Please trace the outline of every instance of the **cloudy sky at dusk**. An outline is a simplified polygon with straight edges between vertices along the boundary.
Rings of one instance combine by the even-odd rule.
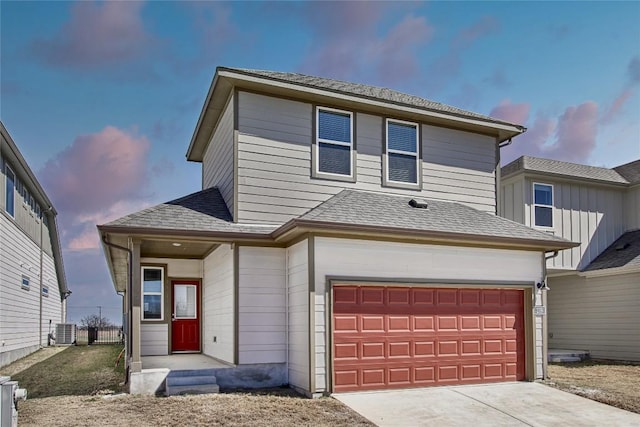
[[[94,225],[200,189],[200,164],[186,162],[185,154],[216,66],[224,66],[297,72],[387,87],[525,125],[529,130],[502,153],[504,162],[525,154],[612,168],[640,157],[640,2],[485,2],[337,3],[249,2],[235,3],[201,2],[0,2],[0,117],[58,210],[68,282],[73,294],[69,300],[69,320],[74,322],[103,306],[102,313],[119,322],[119,298],[113,290]]]

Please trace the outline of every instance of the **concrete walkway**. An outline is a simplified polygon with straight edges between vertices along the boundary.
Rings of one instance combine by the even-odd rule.
[[[390,391],[366,392],[336,394],[332,396],[380,426],[462,426],[466,427],[531,426],[549,427],[556,426],[640,426],[640,415],[609,406],[537,383],[519,382],[484,385],[427,388]]]

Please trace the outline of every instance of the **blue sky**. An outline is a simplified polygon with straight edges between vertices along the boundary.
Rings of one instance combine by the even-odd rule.
[[[69,321],[74,321],[103,307],[103,314],[118,321],[120,298],[114,294],[94,226],[126,214],[200,189],[200,165],[187,162],[184,157],[216,66],[224,66],[297,72],[387,87],[525,125],[530,129],[502,153],[505,161],[526,154],[609,167],[640,159],[640,2],[411,2],[407,3],[327,2],[0,2],[0,117],[59,210],[66,273],[73,294],[69,301]]]

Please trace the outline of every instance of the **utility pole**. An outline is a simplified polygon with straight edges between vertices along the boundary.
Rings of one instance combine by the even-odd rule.
[[[102,306],[97,306],[99,309],[99,322],[98,327],[102,327],[102,319],[101,312]]]

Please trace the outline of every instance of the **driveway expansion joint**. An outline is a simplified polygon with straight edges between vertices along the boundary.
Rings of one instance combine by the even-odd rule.
[[[494,406],[480,400],[472,396],[470,396],[458,390],[452,389],[450,390],[454,392],[471,399],[481,404],[491,408],[501,413],[522,423],[527,426],[531,427],[535,427],[535,425],[529,423]]]

